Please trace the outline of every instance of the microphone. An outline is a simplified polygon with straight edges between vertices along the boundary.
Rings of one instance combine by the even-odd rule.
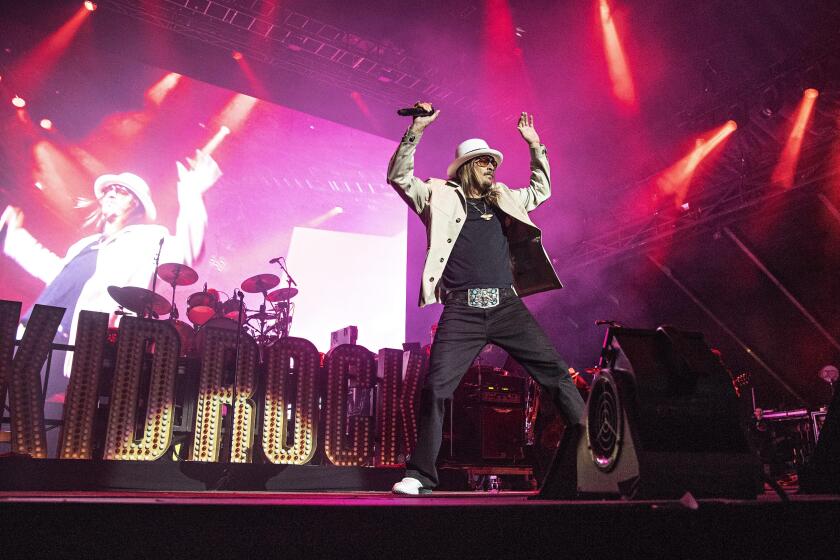
[[[159,247],[163,247],[162,246],[164,243],[165,238],[162,237],[159,242]]]
[[[434,107],[428,111],[422,108],[414,107],[407,108],[397,109],[397,114],[401,116],[419,117],[427,116],[431,116],[435,113]]]
[[[267,262],[269,262],[269,264],[275,264],[275,263],[279,264],[279,263],[282,258],[283,257],[276,257]]]

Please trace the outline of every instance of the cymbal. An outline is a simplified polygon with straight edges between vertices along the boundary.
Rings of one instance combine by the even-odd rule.
[[[164,263],[157,267],[157,275],[164,281],[173,286],[185,286],[193,284],[198,281],[198,273],[187,265],[176,263]]]
[[[264,274],[259,274],[251,277],[242,282],[241,287],[244,292],[251,293],[260,293],[276,287],[280,282],[279,277],[273,274],[268,273]]]
[[[300,291],[296,288],[282,288],[272,292],[267,296],[266,300],[273,302],[278,302],[288,300],[296,296]]]
[[[123,287],[109,286],[107,289],[112,298],[122,307],[141,315],[151,312],[152,314],[163,315],[169,313],[171,309],[170,303],[161,295],[144,288],[132,286]]]
[[[260,321],[265,321],[272,320],[277,318],[276,314],[265,312],[258,312],[247,316],[248,320],[252,319],[256,319]]]

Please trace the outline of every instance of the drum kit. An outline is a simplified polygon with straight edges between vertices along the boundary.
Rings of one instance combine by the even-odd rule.
[[[203,290],[192,294],[186,299],[188,323],[181,320],[175,300],[176,287],[194,285],[199,279],[197,272],[186,265],[175,263],[163,263],[156,268],[156,276],[171,286],[172,290],[170,301],[153,290],[132,286],[108,286],[107,291],[119,306],[118,315],[132,314],[144,318],[158,319],[166,315],[180,337],[183,356],[191,355],[195,350],[200,351],[204,331],[210,327],[236,330],[238,325],[246,333],[251,335],[261,347],[288,336],[293,316],[294,306],[291,300],[300,292],[292,286],[293,280],[288,276],[288,287],[276,289],[280,282],[280,277],[269,273],[259,274],[245,279],[240,286],[242,292],[262,295],[263,300],[258,309],[248,309],[234,289],[234,295],[223,299],[222,292],[208,287],[205,282]]]

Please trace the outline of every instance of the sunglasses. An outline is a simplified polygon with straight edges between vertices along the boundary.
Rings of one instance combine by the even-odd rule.
[[[132,191],[127,187],[122,185],[116,184],[111,184],[103,187],[101,193],[101,197],[103,197],[112,191],[120,195],[133,195]]]
[[[495,168],[499,165],[494,158],[487,155],[477,157],[473,160],[478,166],[483,167],[488,167],[491,165]]]

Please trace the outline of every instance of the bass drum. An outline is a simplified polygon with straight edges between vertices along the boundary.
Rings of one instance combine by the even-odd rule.
[[[193,353],[199,355],[203,353],[205,342],[207,335],[207,330],[211,328],[235,331],[237,330],[237,321],[223,317],[216,317],[207,321],[196,333],[193,348]],[[248,335],[245,329],[241,329],[243,337]]]

